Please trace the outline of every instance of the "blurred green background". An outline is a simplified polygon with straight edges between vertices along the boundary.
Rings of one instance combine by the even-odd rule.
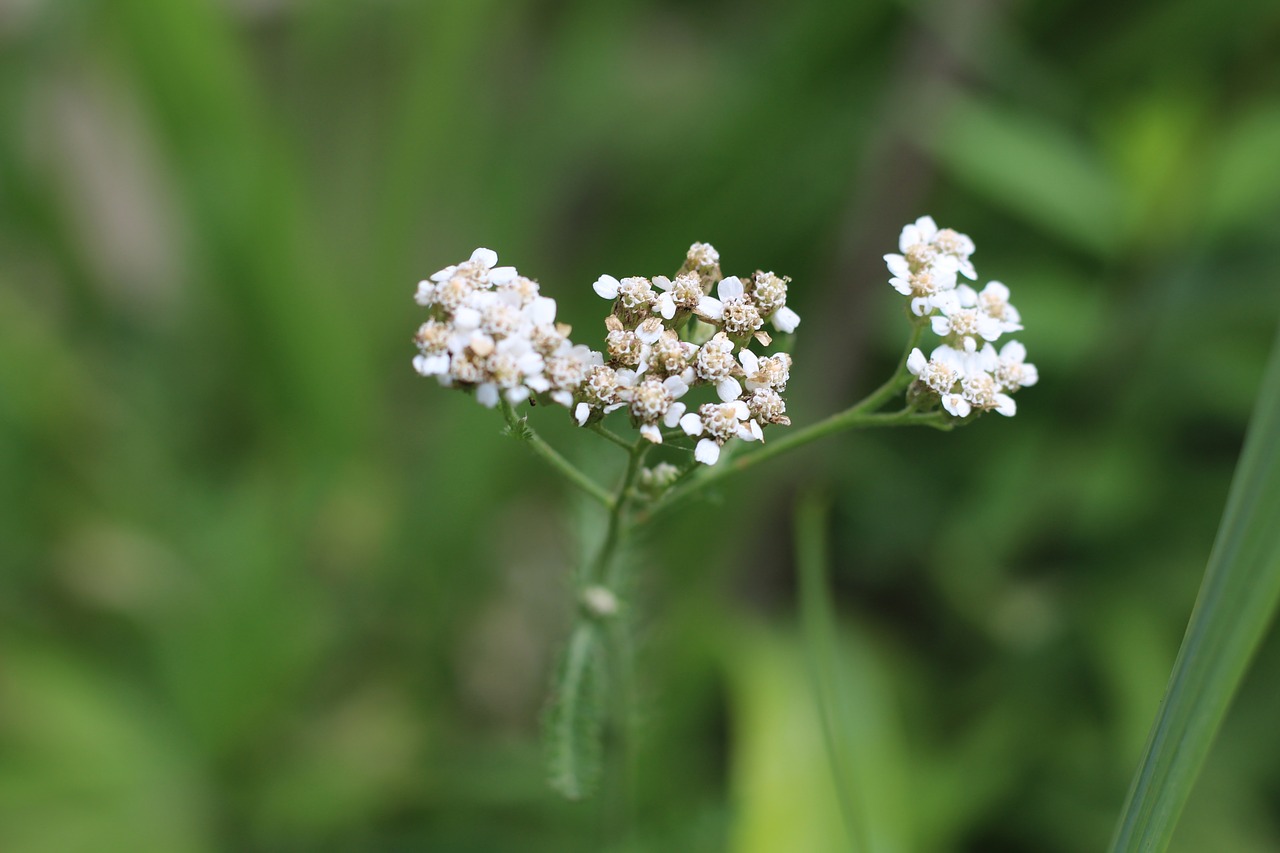
[[[1280,6],[1272,2],[759,2],[125,0],[4,0],[0,15],[0,844],[5,853],[261,851],[620,851],[617,802],[562,803],[546,788],[537,725],[549,673],[570,619],[568,571],[598,517],[568,492],[500,431],[498,416],[412,372],[415,281],[484,244],[541,282],[583,341],[597,342],[603,309],[588,287],[598,274],[671,274],[694,239],[715,243],[729,272],[788,273],[801,316],[790,401],[799,424],[849,404],[892,370],[905,330],[881,261],[904,223],[924,213],[975,238],[979,275],[1010,284],[1042,382],[1019,395],[1019,416],[957,431],[846,434],[733,481],[717,498],[654,529],[637,553],[640,751],[629,849],[765,853],[846,848],[796,628],[791,518],[798,495],[826,491],[848,678],[858,697],[846,724],[875,804],[875,851],[1101,851],[1109,837],[1190,611],[1280,309]],[[1258,658],[1178,831],[1178,851],[1280,852],[1280,642],[1273,638]],[[561,411],[536,411],[533,423],[574,458],[607,474],[610,448],[571,430]]]

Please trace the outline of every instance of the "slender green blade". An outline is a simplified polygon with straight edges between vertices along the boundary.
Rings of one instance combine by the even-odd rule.
[[[827,529],[828,501],[820,495],[812,494],[802,500],[795,514],[795,535],[803,648],[823,742],[848,842],[842,848],[853,853],[899,853],[910,848],[907,828],[912,821],[900,792],[908,758],[900,748],[889,696],[891,692],[868,638],[861,635],[845,636],[840,630],[829,582],[830,560]]]
[[[1280,338],[1273,351],[1195,608],[1111,847],[1112,853],[1160,853],[1168,848],[1178,817],[1252,656],[1267,630],[1280,597],[1280,430]]]

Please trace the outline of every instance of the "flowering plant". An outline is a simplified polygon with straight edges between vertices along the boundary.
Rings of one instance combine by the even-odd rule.
[[[604,507],[608,518],[598,551],[578,575],[579,616],[557,677],[548,724],[554,786],[571,797],[586,794],[595,779],[606,671],[623,667],[625,654],[606,655],[606,628],[619,622],[619,549],[630,531],[733,473],[828,435],[855,428],[912,425],[948,430],[991,411],[1011,417],[1017,409],[1012,395],[1039,379],[1020,342],[1008,341],[997,351],[994,341],[1023,328],[1006,286],[994,280],[978,291],[958,279],[975,280],[973,240],[925,216],[902,228],[898,253],[885,256],[892,288],[907,298],[908,340],[897,370],[878,389],[845,410],[766,443],[766,429],[791,426],[784,395],[794,363],[788,351],[763,352],[775,343],[768,329],[790,337],[802,320],[788,304],[790,279],[772,272],[722,276],[719,253],[707,243],[694,243],[673,278],[600,275],[592,288],[610,303],[602,351],[572,341],[570,328],[556,321],[557,303],[512,266],[499,266],[496,252],[480,247],[466,261],[442,269],[417,285],[416,301],[430,312],[416,334],[415,370],[503,412],[509,434],[524,441],[556,471]],[[608,491],[540,437],[517,407],[526,403],[562,406],[577,425],[626,450],[627,464],[620,482]],[[605,424],[611,413],[624,411],[637,435],[628,439]],[[646,468],[646,456],[658,445],[686,457],[680,465],[666,460]],[[927,330],[941,339],[927,357],[918,345]],[[900,395],[902,407],[884,411]]]

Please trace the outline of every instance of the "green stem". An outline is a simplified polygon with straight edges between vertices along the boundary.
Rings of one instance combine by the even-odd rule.
[[[603,437],[612,443],[630,451],[633,444],[605,427],[599,421],[587,427],[592,431]]]
[[[539,436],[527,422],[527,418],[517,415],[513,407],[504,400],[499,404],[513,436],[528,443],[533,451],[552,468],[599,503],[612,511],[614,507],[614,498]]]
[[[623,537],[623,522],[630,500],[633,486],[645,455],[652,443],[642,438],[633,445],[628,445],[629,453],[628,465],[614,495],[610,497],[610,513],[607,523],[605,537],[586,577],[587,584],[601,584],[611,589],[616,579],[611,569],[617,549]]]
[[[913,330],[897,369],[891,377],[860,402],[823,420],[766,444],[754,452],[732,459],[721,458],[720,463],[684,486],[668,492],[666,498],[637,519],[637,524],[646,523],[658,514],[738,472],[832,434],[858,428],[917,425],[949,430],[953,424],[944,412],[920,413],[909,407],[894,413],[882,413],[875,411],[907,389],[913,378],[906,366],[907,359],[922,335],[926,323],[916,320],[913,324]]]

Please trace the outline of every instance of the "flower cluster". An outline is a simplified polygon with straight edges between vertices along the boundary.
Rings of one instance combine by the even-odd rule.
[[[612,411],[626,408],[643,438],[661,444],[664,426],[700,438],[694,451],[697,461],[714,465],[724,444],[732,438],[762,441],[765,426],[790,424],[782,396],[789,378],[791,359],[785,352],[763,357],[749,349],[754,342],[766,347],[772,342],[765,323],[782,332],[793,332],[801,318],[786,305],[788,278],[761,271],[747,277],[721,277],[718,252],[708,244],[694,244],[674,279],[600,276],[593,289],[611,302],[603,353],[570,341],[570,328],[555,322],[556,302],[540,294],[538,284],[509,267],[498,267],[496,252],[478,248],[466,262],[444,268],[419,284],[415,300],[432,312],[415,337],[419,352],[413,363],[420,375],[437,377],[442,385],[474,391],[478,401],[491,408],[504,399],[512,405],[541,397],[569,408],[579,426],[595,423]],[[698,385],[713,387],[719,400],[693,408],[682,398]]]
[[[1011,395],[1023,387],[1034,385],[1039,377],[1035,365],[1027,363],[1025,346],[1010,340],[997,351],[993,343],[1003,335],[1023,329],[1019,313],[1009,301],[1010,291],[1004,284],[992,280],[980,291],[958,281],[958,275],[974,281],[977,276],[970,259],[976,247],[969,237],[949,229],[939,229],[931,217],[925,216],[902,228],[899,243],[900,254],[884,255],[894,289],[910,299],[909,310],[943,340],[926,359],[920,348],[911,350],[906,368],[917,378],[913,392],[916,399],[931,399],[953,417],[965,418],[975,411],[993,411],[1006,416],[1014,415],[1017,407]]]
[[[497,253],[480,247],[465,262],[442,269],[418,284],[415,300],[433,315],[422,324],[414,338],[420,352],[413,360],[414,368],[423,376],[436,376],[442,385],[473,389],[479,403],[491,408],[497,405],[501,396],[514,406],[533,395],[545,395],[551,400],[570,408],[591,370],[604,363],[602,354],[570,342],[569,327],[555,322],[556,301],[540,295],[538,283],[520,275],[514,267],[497,267]]]
[[[660,424],[672,429],[678,425],[687,435],[700,438],[695,449],[695,460],[710,465],[718,461],[723,444],[735,437],[748,441],[763,440],[764,426],[790,424],[782,394],[790,377],[791,358],[786,352],[762,357],[749,348],[754,342],[766,347],[773,341],[763,325],[768,321],[776,331],[791,333],[801,318],[786,304],[789,279],[761,270],[746,278],[721,275],[718,252],[709,244],[695,243],[674,279],[665,276],[617,278],[602,274],[593,286],[597,294],[613,303],[607,320],[607,364],[595,370],[612,394],[588,394],[574,411],[579,423],[586,423],[621,405],[629,406],[632,419],[643,436],[656,443],[663,442]],[[699,384],[713,387],[720,402],[707,402],[692,411],[682,397]]]

